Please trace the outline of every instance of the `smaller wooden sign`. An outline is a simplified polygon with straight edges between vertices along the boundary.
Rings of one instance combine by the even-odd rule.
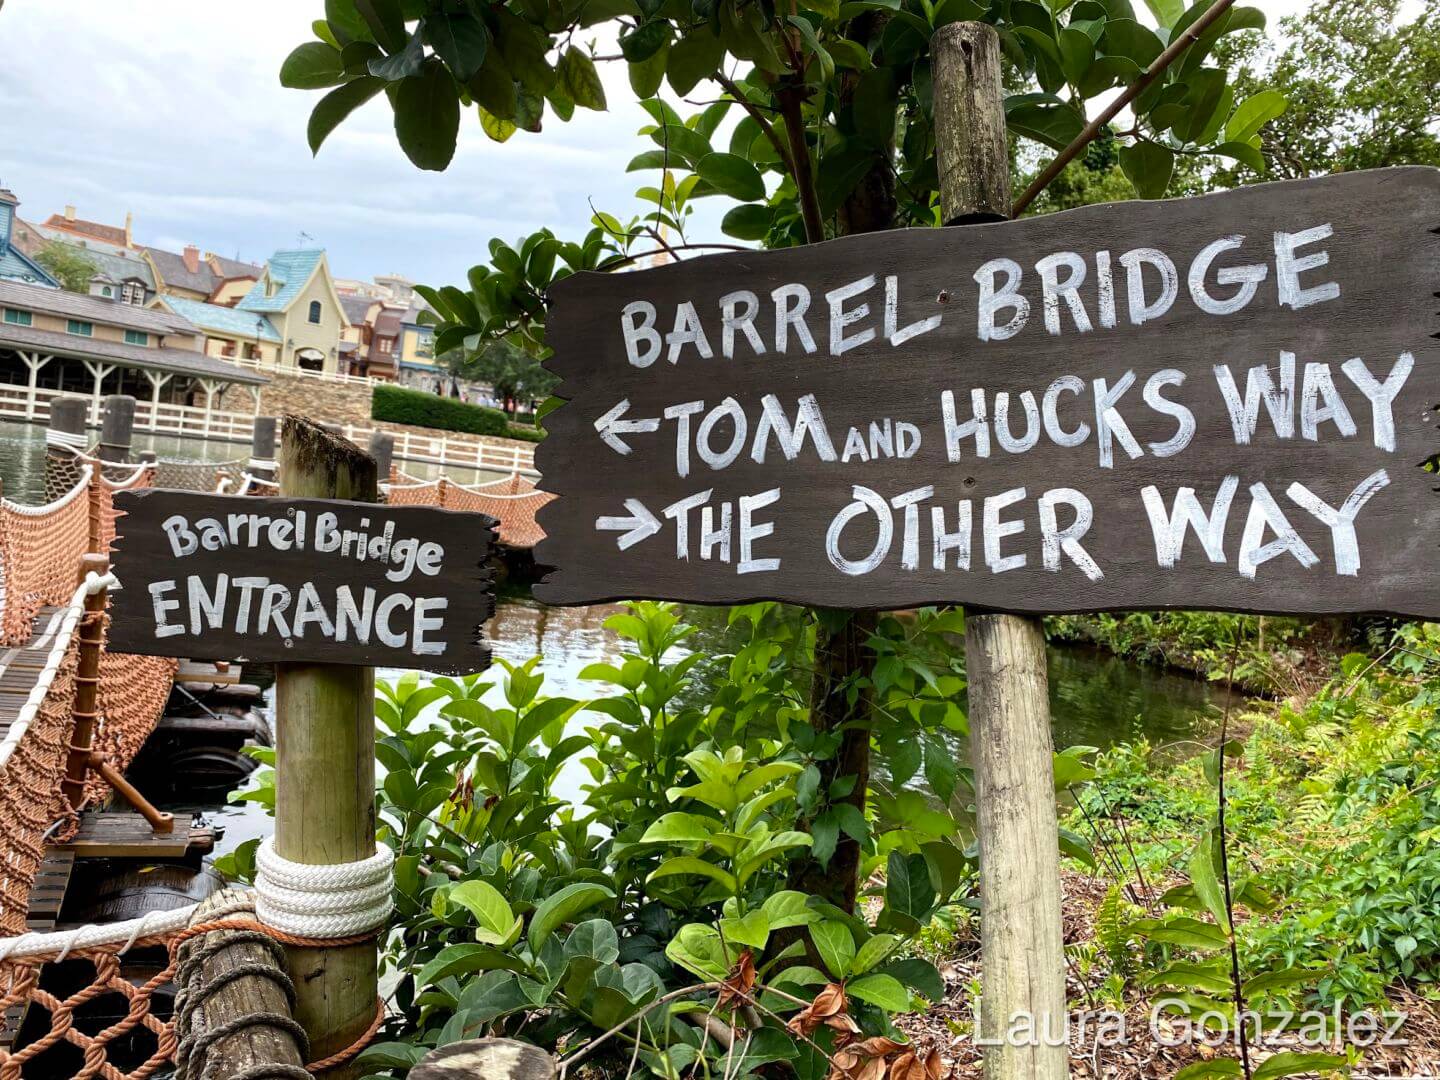
[[[461,674],[484,670],[491,661],[481,630],[495,609],[491,565],[496,521],[488,515],[323,499],[251,498],[151,489],[116,494],[119,536],[112,553],[121,588],[113,593],[108,646],[112,651],[200,659],[354,664]]]

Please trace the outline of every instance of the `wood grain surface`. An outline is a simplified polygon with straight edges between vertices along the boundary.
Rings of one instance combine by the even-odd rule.
[[[551,568],[535,596],[560,605],[646,597],[724,604],[768,598],[831,607],[882,608],[944,602],[1031,613],[1203,607],[1272,613],[1370,612],[1440,617],[1436,476],[1421,467],[1439,448],[1434,407],[1440,400],[1440,170],[1416,166],[1265,185],[1191,199],[1102,205],[1015,222],[864,235],[802,248],[712,256],[627,274],[577,274],[554,287],[548,331],[564,404],[549,415],[536,460],[555,499],[541,511],[536,563]],[[781,438],[807,397],[814,402],[811,431],[788,459]],[[968,560],[957,542],[936,552],[936,513],[942,533],[958,534],[970,514]],[[980,396],[987,448],[963,428]],[[992,260],[1011,260],[1023,306],[1004,298],[1009,275]],[[885,424],[895,440],[904,424],[909,455],[885,451]],[[765,429],[766,396],[780,431]],[[982,282],[1001,298],[987,311]]]

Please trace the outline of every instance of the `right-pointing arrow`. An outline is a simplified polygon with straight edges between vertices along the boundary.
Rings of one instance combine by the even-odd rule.
[[[595,526],[597,530],[622,532],[616,542],[619,549],[623,551],[660,531],[661,523],[640,500],[633,498],[625,499],[624,506],[631,516],[601,516],[596,519]]]

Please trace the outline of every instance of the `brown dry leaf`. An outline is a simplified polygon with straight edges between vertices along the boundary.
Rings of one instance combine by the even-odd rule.
[[[815,997],[812,1002],[793,1017],[787,1025],[792,1034],[808,1036],[823,1024],[828,1023],[838,1031],[854,1033],[860,1029],[844,1014],[847,1004],[844,988],[839,984],[832,983],[826,985]],[[838,1024],[831,1021],[842,1020]]]
[[[722,985],[718,997],[718,1007],[722,1009],[730,1006],[737,1002],[749,1002],[756,980],[756,971],[752,952],[748,948],[740,956],[728,977]]]

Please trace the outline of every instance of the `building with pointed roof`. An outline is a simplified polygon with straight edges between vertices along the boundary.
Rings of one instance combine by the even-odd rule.
[[[279,250],[271,256],[258,279],[237,305],[238,309],[267,316],[281,337],[279,366],[336,374],[340,366],[340,345],[343,331],[351,325],[335,287],[324,251],[320,249]]]
[[[256,312],[174,296],[161,296],[157,304],[182,317],[204,331],[204,352],[208,355],[230,360],[243,359],[273,366],[278,361],[282,338],[267,316]]]
[[[9,189],[0,188],[0,279],[7,279],[58,288],[60,283],[29,255],[12,244],[14,236],[16,219],[15,212],[19,201]]]

